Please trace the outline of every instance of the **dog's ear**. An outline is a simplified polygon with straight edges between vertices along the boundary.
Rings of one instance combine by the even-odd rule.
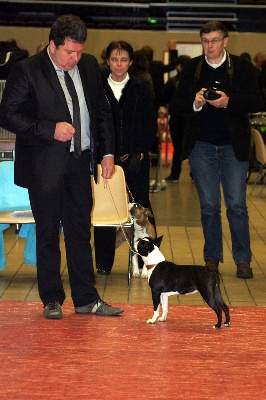
[[[153,215],[150,209],[149,208],[145,208],[144,211],[144,215],[148,216],[149,217],[153,218]]]
[[[159,249],[163,238],[163,235],[153,240],[153,242]]]

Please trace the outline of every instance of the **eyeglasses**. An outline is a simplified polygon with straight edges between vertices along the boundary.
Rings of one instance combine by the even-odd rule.
[[[202,40],[201,38],[201,43],[204,45],[208,45],[210,43],[215,45],[216,44],[223,40],[224,40],[225,37],[224,37],[220,39],[218,38],[213,38],[212,40],[208,40],[204,38]]]

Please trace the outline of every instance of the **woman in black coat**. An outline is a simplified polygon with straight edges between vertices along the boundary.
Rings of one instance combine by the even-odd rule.
[[[149,157],[149,151],[155,139],[157,131],[157,116],[153,100],[148,87],[144,82],[140,82],[137,78],[128,74],[128,70],[133,61],[133,49],[131,45],[123,41],[118,41],[109,43],[106,52],[107,60],[111,73],[104,83],[106,94],[112,110],[116,135],[116,140],[115,163],[123,168],[127,185],[130,193],[136,202],[147,208],[151,209],[149,197],[150,164]],[[99,274],[109,274],[114,263],[116,230],[115,228],[97,227],[94,229],[95,251],[96,267]],[[154,220],[150,221],[155,225]]]

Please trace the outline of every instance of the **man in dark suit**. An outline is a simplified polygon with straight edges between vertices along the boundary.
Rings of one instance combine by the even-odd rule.
[[[192,59],[184,65],[177,90],[177,109],[188,116],[185,132],[183,159],[189,159],[192,174],[199,197],[201,209],[201,218],[205,242],[204,249],[204,257],[207,268],[218,272],[219,262],[223,262],[223,249],[221,215],[221,196],[220,185],[222,185],[224,198],[227,210],[226,214],[228,219],[232,241],[232,253],[234,261],[237,266],[237,278],[253,278],[253,272],[250,266],[251,258],[249,226],[246,198],[246,176],[249,165],[250,139],[250,127],[248,113],[260,111],[264,105],[252,64],[243,58],[229,54],[225,48],[228,42],[228,30],[223,24],[217,21],[212,21],[204,25],[200,31],[200,36],[204,55]],[[213,87],[217,89],[207,95],[206,90]]]
[[[90,174],[97,180],[97,152],[101,153],[102,176],[108,180],[114,172],[114,132],[111,112],[102,87],[100,69],[94,56],[82,53],[87,36],[86,24],[78,17],[71,15],[65,15],[57,19],[52,26],[49,37],[49,45],[41,52],[32,57],[16,63],[6,83],[0,110],[0,125],[16,135],[15,184],[28,188],[31,205],[36,225],[37,251],[37,273],[39,293],[44,306],[44,317],[51,319],[62,319],[62,305],[65,299],[65,294],[60,275],[60,259],[59,233],[60,221],[63,225],[70,286],[75,312],[80,314],[117,315],[123,313],[122,309],[110,306],[101,300],[96,289],[90,240],[92,197]],[[70,91],[65,73],[69,73],[72,86]]]

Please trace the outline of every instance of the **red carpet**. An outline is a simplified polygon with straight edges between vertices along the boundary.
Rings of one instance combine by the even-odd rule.
[[[4,400],[13,399],[19,400],[40,399],[87,399],[91,400],[152,399],[231,399],[266,399],[266,336],[265,332],[266,308],[252,307],[231,307],[232,327],[215,330],[211,327],[216,321],[216,316],[212,310],[203,306],[170,306],[168,321],[154,325],[146,325],[146,319],[152,316],[152,306],[123,304],[125,311],[121,317],[82,316],[74,314],[72,304],[68,303],[63,305],[64,318],[56,322],[43,319],[41,302],[0,301],[0,341],[1,347],[0,398]]]

